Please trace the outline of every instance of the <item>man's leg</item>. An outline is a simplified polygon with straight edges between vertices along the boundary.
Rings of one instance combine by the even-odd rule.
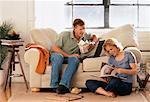
[[[63,74],[62,78],[60,82],[60,84],[66,86],[68,88],[70,88],[70,85],[72,78],[76,71],[80,62],[78,58],[76,57],[69,57],[68,60],[68,64],[67,68],[66,68],[64,73]]]
[[[57,88],[59,83],[59,79],[62,67],[62,64],[64,59],[63,55],[62,55],[58,53],[52,53],[51,58],[52,67],[51,76],[51,83],[50,84],[51,88]]]

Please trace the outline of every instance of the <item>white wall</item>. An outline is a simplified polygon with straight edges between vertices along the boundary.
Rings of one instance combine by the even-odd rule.
[[[24,49],[25,47],[24,46],[29,42],[29,38],[28,34],[31,28],[31,25],[33,28],[33,23],[35,22],[31,21],[34,19],[30,19],[32,15],[32,18],[34,18],[32,14],[35,14],[31,11],[33,11],[33,7],[32,4],[33,6],[32,0],[0,0],[0,19],[1,23],[3,21],[9,21],[13,23],[14,25],[15,31],[19,33],[20,33],[21,38],[25,41],[25,43],[23,47],[20,47],[20,53],[19,51],[22,61],[22,62],[24,69],[27,79],[29,79],[29,69],[27,63],[26,65],[23,58],[25,50]],[[16,70],[15,73],[21,73],[20,68],[17,64],[16,66]],[[16,78],[13,80],[18,81],[23,81],[23,79],[21,76],[20,78]]]
[[[64,1],[62,0],[36,0],[35,5],[35,27],[38,28],[44,27],[48,27],[52,28],[59,33],[64,29],[65,21],[64,8],[65,10],[64,5]]]
[[[34,12],[34,6],[33,0],[0,0],[0,21],[7,20],[11,20],[13,23],[17,32],[20,32],[22,39],[25,40],[25,46],[29,41],[29,32],[34,26],[35,19]],[[140,44],[140,48],[143,49],[149,49],[150,51],[150,43],[149,45],[150,37],[150,32],[140,32],[142,33],[138,33],[138,39]],[[22,60],[26,76],[27,76],[27,79],[29,79],[29,68],[27,64],[26,65],[23,58],[24,52],[24,47],[21,47],[20,49],[20,53]],[[150,53],[146,53],[144,56],[149,59],[150,59]],[[15,81],[23,81],[23,79],[21,78],[15,78]],[[21,71],[17,65],[16,72],[17,73]]]
[[[27,23],[27,18],[26,14],[27,16],[27,11],[26,9],[27,5],[27,1],[10,0],[9,0],[3,0],[2,2],[1,9],[2,13],[1,11],[2,15],[2,20],[6,20],[11,21],[14,25],[18,33],[19,32],[25,34],[27,31],[27,25],[26,27]]]
[[[2,9],[0,8],[0,23],[1,25],[2,17]],[[2,2],[0,2],[0,7],[3,7],[2,6]]]

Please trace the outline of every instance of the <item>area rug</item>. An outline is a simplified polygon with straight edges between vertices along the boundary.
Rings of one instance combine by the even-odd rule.
[[[59,95],[55,93],[43,92],[34,93],[30,92],[26,92],[28,93],[20,93],[15,95],[11,95],[13,96],[7,101],[10,102],[148,102],[147,100],[142,93],[138,93],[132,92],[132,94],[127,96],[118,96],[115,98],[108,97],[100,95],[95,94],[90,92],[85,92],[78,95],[71,94],[69,93],[70,94]]]

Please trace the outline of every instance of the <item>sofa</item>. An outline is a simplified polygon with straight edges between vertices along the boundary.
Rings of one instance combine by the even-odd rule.
[[[109,31],[101,32],[101,34],[96,36],[100,37],[100,40],[105,40],[112,37],[116,38],[117,40],[121,42],[124,48],[124,50],[132,52],[137,62],[139,62],[141,58],[141,54],[138,48],[137,49],[138,45],[136,32],[133,26],[134,25],[127,24],[110,30]],[[86,88],[85,84],[86,80],[91,79],[99,79],[98,77],[94,77],[91,75],[99,75],[100,73],[100,69],[102,62],[107,62],[108,60],[108,55],[107,57],[102,49],[100,56],[101,57],[89,58],[84,59],[82,63],[80,63],[78,69],[73,78],[71,85],[72,87],[85,88]],[[35,72],[35,70],[38,64],[39,58],[39,52],[36,48],[32,48],[28,50],[27,50],[24,55],[25,62],[29,64],[30,74],[29,84],[32,91],[34,91],[36,87],[36,89],[45,88],[49,88],[50,86],[50,80],[51,66],[50,64],[48,65],[44,74],[39,74]],[[55,42],[55,40],[58,34],[53,29],[49,28],[44,28],[40,29],[33,29],[30,33],[30,43],[34,43],[39,44],[45,47],[46,49],[50,50],[50,41],[53,42]],[[96,46],[91,52],[86,55],[88,56],[92,56],[95,52]],[[64,70],[66,65],[66,64],[63,64],[63,67],[62,74]]]

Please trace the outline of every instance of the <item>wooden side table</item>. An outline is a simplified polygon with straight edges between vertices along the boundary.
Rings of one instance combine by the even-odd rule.
[[[5,86],[5,91],[7,86],[8,80],[9,82],[9,86],[11,89],[11,85],[12,77],[21,77],[21,75],[24,79],[24,80],[27,90],[29,89],[28,86],[26,78],[24,72],[23,67],[21,63],[19,52],[19,47],[22,46],[23,46],[24,41],[20,40],[6,40],[2,39],[1,41],[1,45],[6,46],[10,49],[8,50],[11,54],[11,55],[10,59],[11,58],[10,62],[8,66],[9,67],[7,72],[7,76]],[[15,71],[16,67],[15,69],[15,64],[19,64],[21,69],[22,74],[21,72],[21,74],[14,74],[11,72]],[[17,56],[18,61],[15,61],[15,57]]]

